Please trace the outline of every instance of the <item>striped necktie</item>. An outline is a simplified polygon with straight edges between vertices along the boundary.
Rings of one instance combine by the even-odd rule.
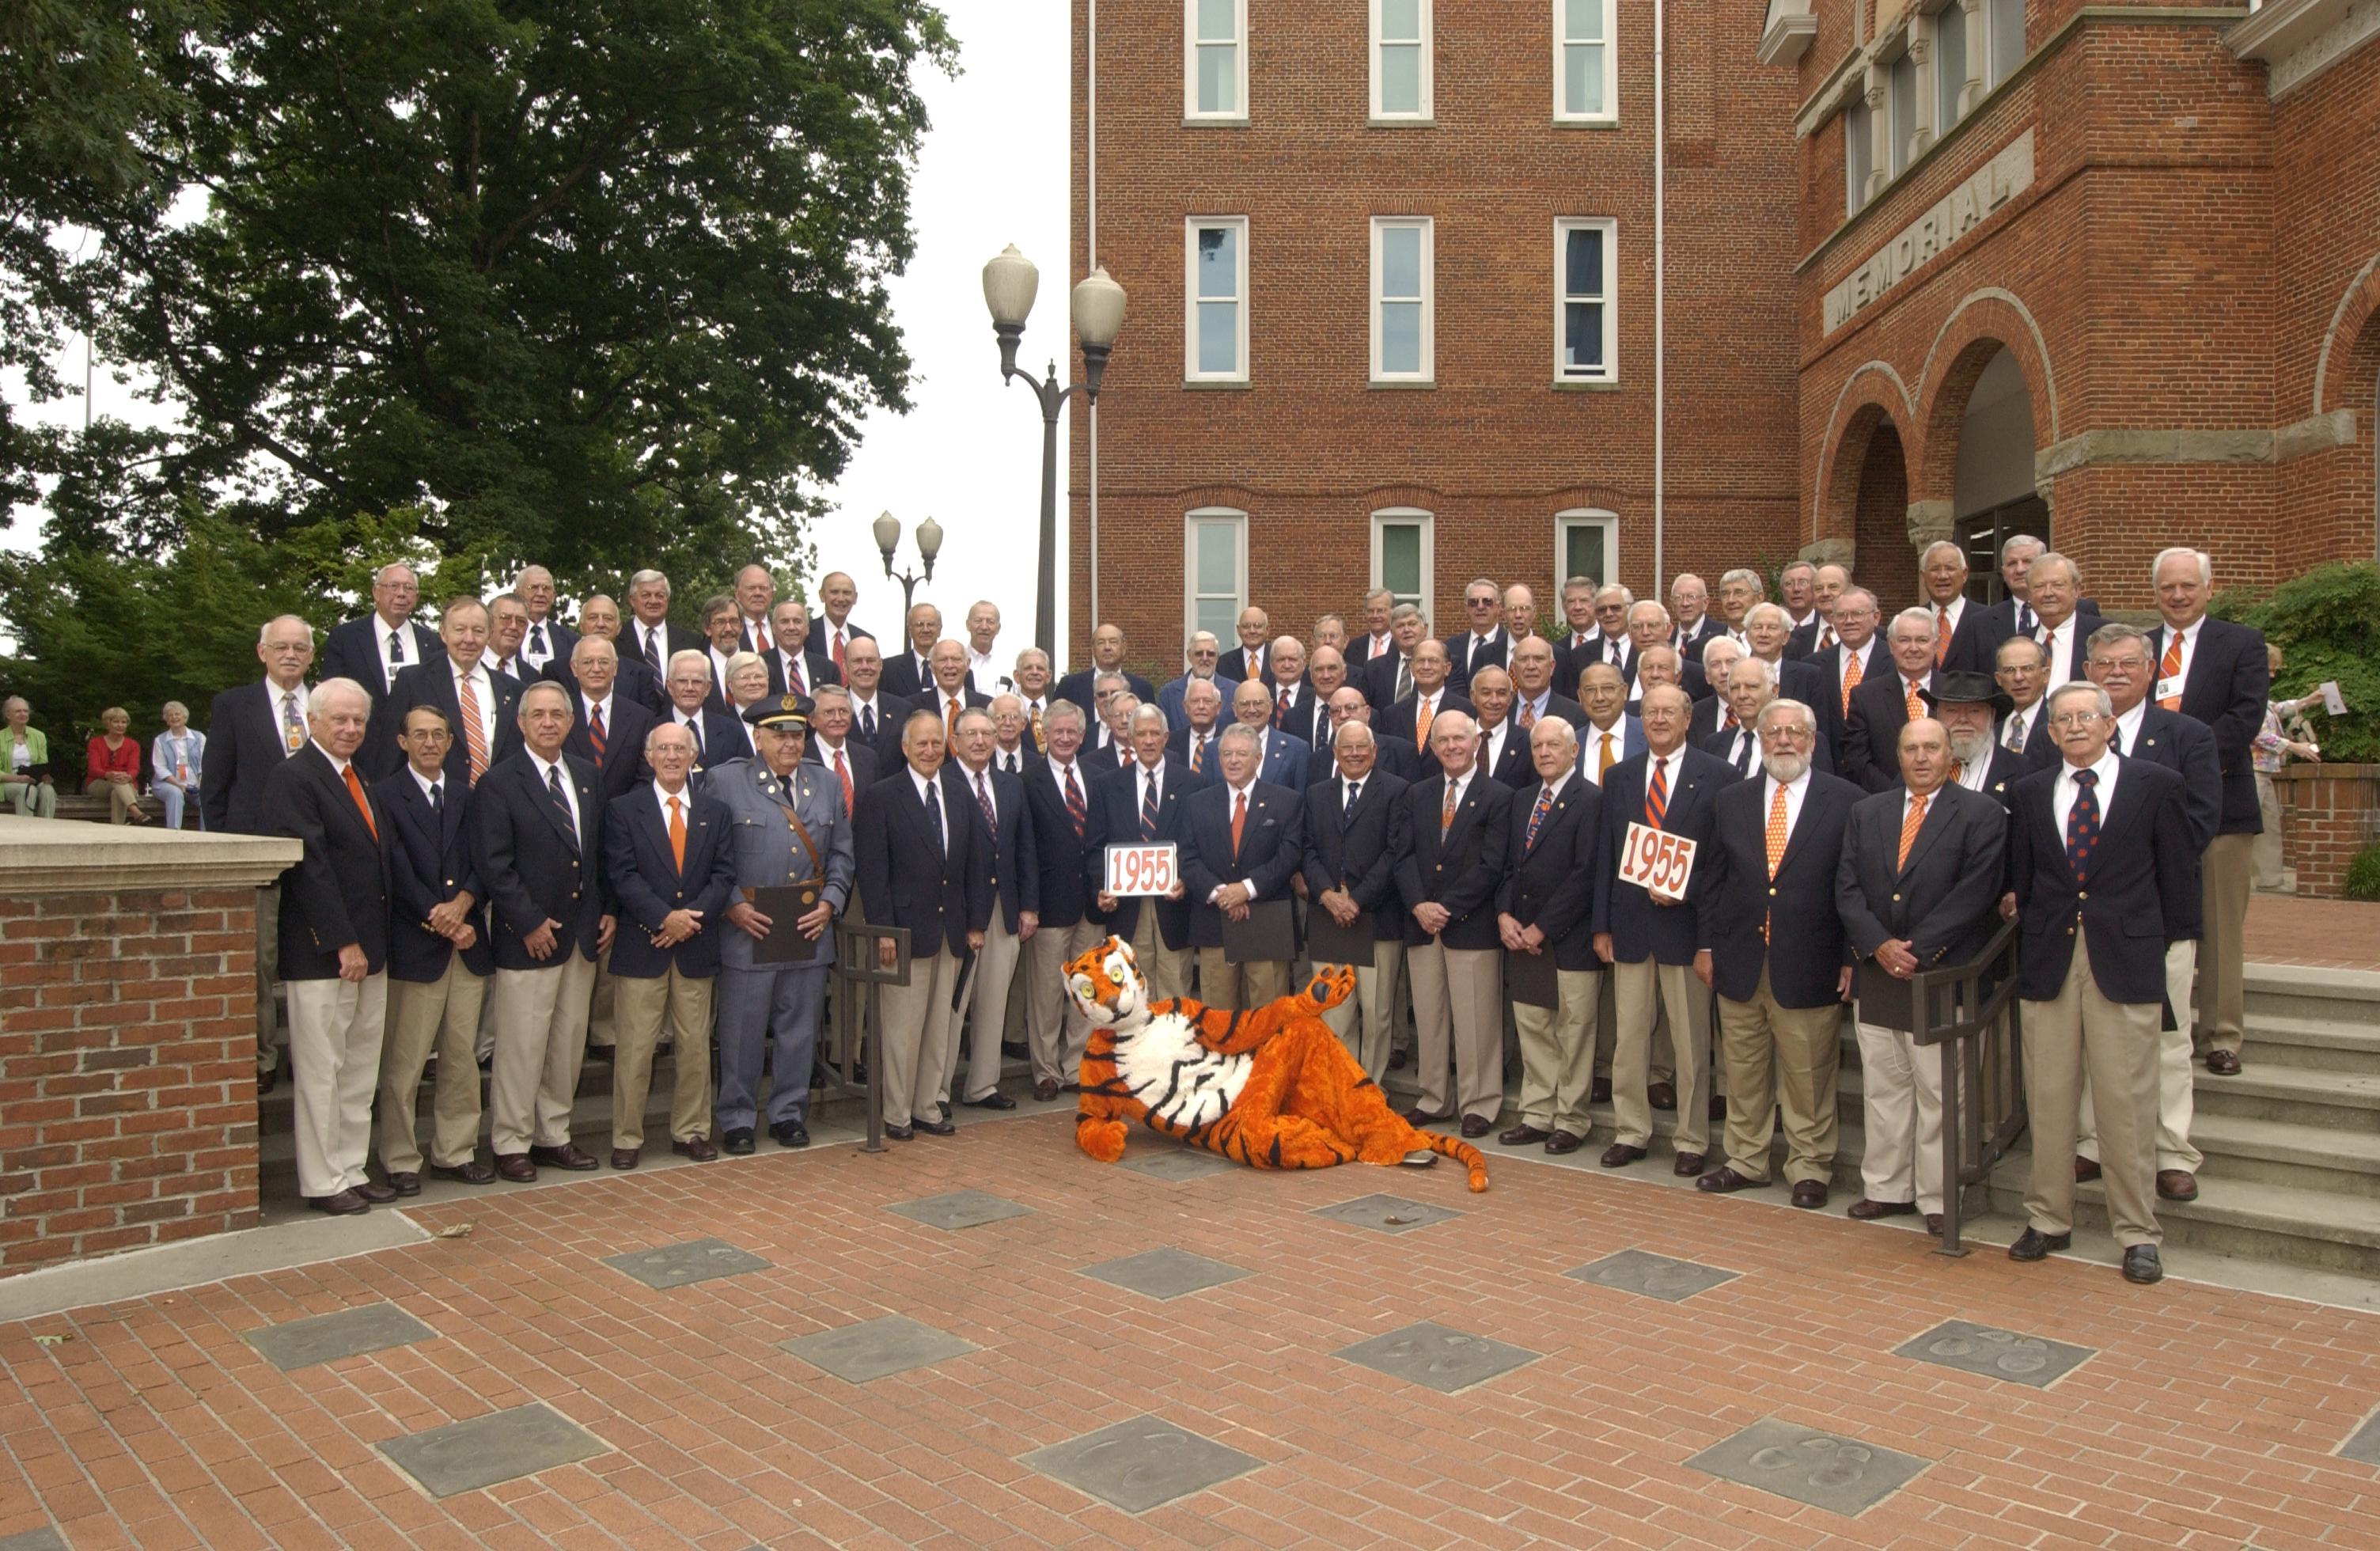
[[[562,782],[562,767],[557,764],[549,769],[547,783],[549,799],[563,815],[569,836],[569,845],[575,854],[580,850],[577,817]]]
[[[1141,779],[1144,783],[1144,794],[1140,811],[1140,823],[1141,836],[1144,842],[1154,842],[1158,837],[1160,797],[1159,782],[1154,774],[1145,771]]]
[[[1645,824],[1654,829],[1660,829],[1664,822],[1669,792],[1665,769],[1668,757],[1657,757],[1650,761],[1650,774],[1645,795]]]
[[[1064,806],[1078,842],[1085,837],[1087,823],[1087,810],[1074,767],[1070,765],[1063,769],[1063,790]]]
[[[1541,786],[1541,794],[1531,813],[1525,835],[1524,847],[1533,850],[1544,821],[1551,810],[1554,790],[1550,783]]]
[[[1912,794],[1900,832],[1897,853],[1896,872],[1905,869],[1912,844],[1923,824],[1929,799],[1924,794]]]

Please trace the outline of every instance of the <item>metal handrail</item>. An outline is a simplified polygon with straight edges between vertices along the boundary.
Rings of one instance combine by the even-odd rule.
[[[2026,1114],[2020,1003],[2016,994],[2020,922],[2006,921],[1977,956],[1960,965],[1918,971],[1912,978],[1912,1039],[1919,1046],[1939,1046],[1942,1076],[1943,1231],[1937,1254],[1957,1258],[1968,1253],[1961,1242],[1966,1189],[1984,1183],[2026,1127]]]
[[[905,987],[909,984],[911,958],[908,928],[875,926],[844,918],[836,922],[833,1011],[836,1059],[824,1064],[840,1097],[861,1097],[867,1109],[865,1152],[883,1152],[880,992],[885,986]],[[878,964],[878,944],[889,940],[894,948],[894,963],[889,967]]]

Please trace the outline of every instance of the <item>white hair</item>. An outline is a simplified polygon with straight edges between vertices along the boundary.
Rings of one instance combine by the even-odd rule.
[[[1720,577],[1721,588],[1733,584],[1742,583],[1751,585],[1755,591],[1765,594],[1765,583],[1758,573],[1749,568],[1736,567],[1725,571]]]
[[[708,651],[687,649],[672,653],[667,661],[666,668],[667,673],[674,674],[682,663],[690,661],[701,667],[707,674],[710,667]]]
[[[2090,696],[2095,712],[2103,717],[2112,716],[2112,701],[2104,689],[2095,684],[2076,680],[2060,686],[2048,696],[2047,714],[2056,715],[2057,703],[2060,698],[2072,695],[2085,695]]]
[[[2037,537],[2026,534],[2016,534],[2010,536],[2003,541],[1998,551],[2000,563],[2004,565],[2010,557],[2011,551],[2020,544],[2031,546],[2034,554],[2037,555],[2047,551],[2045,542]]]
[[[1733,677],[1747,663],[1759,669],[1764,692],[1774,692],[1778,685],[1778,665],[1750,655],[1741,655],[1730,665],[1726,673],[1730,685]]]
[[[629,590],[657,583],[666,591],[670,589],[670,582],[665,574],[656,569],[645,568],[635,572],[627,580],[626,587]]]
[[[1963,568],[1965,563],[1965,552],[1962,547],[1954,541],[1947,539],[1938,539],[1927,545],[1921,554],[1921,566],[1930,562],[1931,557],[1937,550],[1949,549],[1961,562]]]
[[[1754,604],[1746,612],[1743,617],[1743,624],[1746,629],[1750,628],[1756,617],[1772,614],[1780,622],[1790,625],[1791,617],[1781,605],[1764,600]]]
[[[2153,562],[2151,580],[2153,588],[2156,586],[2156,577],[2165,563],[2170,559],[2186,557],[2194,561],[2199,569],[2201,586],[2212,587],[2211,557],[2205,552],[2184,547],[2169,547],[2158,552]]]
[[[1897,631],[1900,625],[1905,623],[1922,624],[1928,640],[1933,639],[1937,634],[1937,621],[1933,612],[1928,608],[1913,606],[1896,612],[1889,630]]]
[[[368,715],[372,704],[372,697],[360,683],[351,678],[334,677],[319,682],[309,693],[307,698],[307,715],[310,719],[327,714],[334,700],[349,693],[362,700]]]
[[[1626,619],[1633,624],[1640,611],[1650,609],[1659,619],[1665,631],[1671,622],[1669,611],[1658,601],[1648,598],[1631,604]]]
[[[1758,720],[1765,724],[1780,709],[1799,720],[1806,732],[1814,737],[1818,730],[1814,709],[1806,703],[1790,698],[1780,697],[1771,701],[1762,709]]]

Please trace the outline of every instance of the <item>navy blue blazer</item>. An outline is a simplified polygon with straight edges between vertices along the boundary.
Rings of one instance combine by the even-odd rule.
[[[443,777],[442,808],[436,812],[410,769],[401,769],[374,782],[373,794],[383,818],[381,840],[390,881],[391,915],[389,971],[391,979],[429,984],[443,977],[455,951],[450,939],[429,929],[425,923],[431,910],[467,891],[474,901],[471,915],[479,935],[472,948],[463,951],[463,966],[474,975],[488,975],[494,967],[486,927],[483,890],[473,866],[470,846],[470,794],[463,782]]]
[[[1441,773],[1434,748],[1417,744],[1418,692],[1398,700],[1374,715],[1373,725],[1376,740],[1382,742],[1398,741],[1414,752],[1421,780]],[[1475,706],[1448,686],[1442,688],[1432,716],[1455,710],[1475,718]]]
[[[941,782],[943,840],[938,845],[919,791],[905,765],[861,793],[852,829],[857,883],[867,919],[873,925],[906,927],[914,957],[930,957],[945,949],[957,955],[967,954],[966,934],[987,929],[994,902],[990,842],[972,799],[955,803]]]
[[[842,673],[831,660],[813,652],[807,638],[801,655],[802,694],[813,694],[820,684],[840,685],[844,682]],[[787,679],[783,653],[773,648],[764,659],[769,673],[771,695],[781,697],[787,692]]]
[[[748,757],[738,718],[707,705],[699,709],[688,725],[697,740],[697,756],[693,774],[698,782],[707,768]],[[675,723],[682,721],[674,705],[662,720]]]
[[[1021,778],[988,765],[983,774],[991,794],[997,833],[988,838],[991,871],[989,884],[997,901],[1004,927],[1013,935],[1017,930],[1019,912],[1039,913],[1039,869],[1037,836]],[[947,759],[940,770],[948,796],[969,806],[972,817],[979,817],[981,809],[974,792],[974,776],[959,761]]]
[[[1100,922],[1087,859],[1087,841],[1090,818],[1092,772],[1079,762],[1073,767],[1074,780],[1084,808],[1083,833],[1077,834],[1055,767],[1044,760],[1029,761],[1022,779],[1033,833],[1038,874],[1039,916],[1044,928],[1070,927],[1087,920]]]
[[[1834,747],[1840,765],[1843,751],[1843,731],[1848,713],[1842,696],[1842,652],[1839,644],[1821,654],[1815,653],[1799,660],[1817,673],[1821,687],[1813,707],[1819,716],[1821,732]],[[1887,642],[1880,631],[1870,642],[1861,668],[1861,685],[1878,676],[1891,676],[1896,673]],[[1842,766],[1840,772],[1852,779],[1847,766]]]
[[[652,709],[630,697],[624,686],[616,685],[607,721],[604,753],[599,759],[593,745],[587,701],[575,685],[565,685],[571,697],[573,721],[565,740],[565,749],[598,770],[599,795],[606,804],[641,784],[650,784],[653,776],[642,755],[646,735],[660,718]]]
[[[1217,670],[1218,676],[1236,683],[1244,682],[1248,678],[1246,648],[1235,647],[1220,654]],[[1275,684],[1271,664],[1270,648],[1269,642],[1264,650],[1260,682],[1269,688]]]
[[[635,702],[658,717],[671,706],[664,681],[653,673],[638,656],[619,655],[613,689],[615,699]],[[583,691],[567,658],[557,658],[547,662],[538,675],[542,680],[559,685],[572,695],[575,702],[583,698]]]
[[[363,950],[370,973],[382,973],[387,963],[390,905],[388,867],[374,829],[385,831],[389,822],[367,792],[366,800],[375,810],[370,827],[329,757],[310,740],[267,777],[261,803],[263,833],[300,840],[303,854],[282,875],[283,901],[279,916],[280,976],[285,980],[337,979],[339,950],[352,944]]]
[[[468,786],[468,745],[464,732],[453,666],[443,651],[432,662],[409,668],[401,673],[367,737],[367,749],[375,749],[383,774],[391,773],[404,764],[404,756],[394,741],[409,711],[417,707],[435,708],[446,720],[452,739],[443,766],[448,779],[459,787]],[[516,711],[523,685],[509,675],[486,669],[495,710],[495,726],[484,728],[491,768],[518,753],[523,746]]]
[[[474,791],[473,855],[475,867],[489,893],[492,946],[497,969],[525,970],[559,967],[567,952],[593,961],[605,902],[601,881],[604,813],[593,769],[565,751],[560,761],[572,785],[579,819],[575,836],[565,813],[553,802],[537,762],[524,751],[492,767]],[[555,951],[541,962],[530,957],[522,939],[549,919],[559,922]]]
[[[1515,722],[1508,727],[1497,757],[1485,771],[1488,778],[1512,790],[1534,789],[1539,784],[1529,745],[1530,733],[1524,733]],[[1489,733],[1483,727],[1480,735],[1480,758],[1486,763]]]
[[[2210,617],[2203,622],[2186,673],[2179,712],[2204,724],[2213,734],[2223,791],[2217,833],[2259,833],[2263,830],[2252,764],[2252,742],[2260,731],[2271,688],[2266,642],[2259,630]],[[2167,627],[2161,625],[2148,636],[2153,673],[2162,655]]]
[[[1634,963],[1649,960],[1673,967],[1691,963],[1697,947],[1696,910],[1708,872],[1698,860],[1682,903],[1658,906],[1644,886],[1618,881],[1617,873],[1630,823],[1645,820],[1645,795],[1650,755],[1640,753],[1614,765],[1605,780],[1599,819],[1603,832],[1601,860],[1595,869],[1593,930],[1612,936],[1614,962]],[[1682,750],[1666,805],[1662,829],[1706,847],[1711,834],[1716,794],[1737,777],[1724,761],[1690,746]]]
[[[703,796],[690,782],[684,795],[685,866],[681,871],[672,852],[664,812],[650,782],[611,799],[604,820],[604,885],[618,921],[609,967],[614,977],[656,979],[674,967],[684,976],[705,979],[718,973],[724,915],[736,898],[736,866],[727,810],[714,798]],[[666,915],[678,908],[701,912],[700,930],[673,948],[655,947],[652,939]]]
[[[1322,908],[1313,901],[1324,892],[1342,888],[1370,916],[1374,941],[1402,940],[1406,919],[1394,877],[1397,859],[1407,849],[1410,814],[1405,796],[1409,782],[1377,767],[1362,782],[1352,817],[1343,809],[1344,788],[1337,775],[1309,786],[1305,794],[1302,867],[1308,886],[1309,912]]]
[[[1109,844],[1140,844],[1137,764],[1136,760],[1093,779],[1089,796],[1090,820],[1085,845],[1086,879],[1094,895],[1105,885],[1106,849]],[[1168,756],[1163,762],[1155,839],[1179,843],[1184,840],[1184,804],[1194,786],[1188,769]],[[1183,899],[1155,901],[1158,935],[1164,947],[1174,950],[1189,947],[1190,904],[1186,884]],[[1107,917],[1111,932],[1130,942],[1145,899],[1131,897],[1119,899]]]
[[[1098,720],[1093,693],[1094,679],[1099,669],[1085,668],[1066,674],[1059,680],[1052,693],[1056,697],[1070,701],[1083,709],[1089,722],[1095,725]],[[1137,674],[1126,673],[1123,675],[1130,691],[1144,703],[1157,704],[1158,691],[1150,681]]]
[[[1232,789],[1220,780],[1186,794],[1180,866],[1191,908],[1190,929],[1193,947],[1222,947],[1223,912],[1207,899],[1218,888],[1245,879],[1252,883],[1258,903],[1285,898],[1290,879],[1298,870],[1303,857],[1303,806],[1299,789],[1258,778],[1249,785],[1247,808],[1238,846],[1233,848],[1231,833]]]
[[[1750,745],[1739,752],[1739,737],[1742,728],[1737,730],[1714,732],[1708,737],[1696,741],[1696,746],[1725,762],[1741,780],[1760,770],[1756,733]],[[1827,740],[1822,736],[1814,742],[1812,756],[1813,768],[1824,773],[1838,774]]]
[[[261,679],[218,692],[211,704],[201,764],[201,810],[208,831],[249,834],[264,834],[263,793],[270,775],[289,758],[275,693],[268,681]],[[302,685],[296,691],[301,725],[308,691]]]
[[[1470,660],[1472,632],[1468,629],[1440,640],[1449,662],[1448,689],[1465,696],[1472,673],[1487,666],[1508,667],[1512,642],[1509,629],[1500,622],[1491,636],[1479,647],[1475,661]]]
[[[1886,671],[1864,680],[1852,690],[1851,713],[1843,722],[1840,741],[1840,774],[1872,794],[1901,785],[1898,757],[1898,737],[1908,722],[1903,679],[1886,655]]]
[[[1186,724],[1173,728],[1168,736],[1168,758],[1180,761],[1194,786],[1202,787],[1220,780],[1216,743],[1227,722],[1219,720],[1207,730],[1196,769],[1190,767],[1190,744],[1195,732]]]
[[[1498,908],[1525,927],[1536,925],[1543,932],[1558,970],[1585,971],[1601,967],[1592,947],[1593,906],[1602,833],[1602,791],[1573,771],[1565,775],[1532,845],[1528,828],[1544,786],[1542,781],[1515,789],[1510,803],[1510,831],[1507,841],[1508,871],[1499,895]]]
[[[1696,862],[1698,886],[1698,946],[1712,952],[1713,988],[1722,998],[1741,1002],[1755,999],[1766,965],[1771,992],[1781,1008],[1812,1009],[1839,1003],[1840,971],[1852,961],[1835,892],[1845,832],[1862,790],[1850,782],[1814,771],[1775,878],[1767,873],[1766,778],[1731,782],[1715,797],[1712,835]]]
[[[360,684],[377,703],[388,696],[392,682],[383,676],[380,648],[381,625],[376,613],[343,622],[326,633],[318,660],[318,682],[344,676]],[[419,623],[409,621],[407,629],[407,666],[426,660],[443,661],[445,649],[437,634]]]
[[[852,782],[854,808],[855,816],[857,796],[888,771],[874,751],[862,741],[856,730],[846,736],[843,751],[846,769]],[[806,740],[804,761],[833,771],[825,751],[816,737]],[[905,768],[905,761],[896,761],[892,768],[894,771]]]
[[[885,691],[880,686],[872,709],[876,712],[876,725],[872,738],[868,733],[858,708],[855,705],[851,741],[867,745],[876,753],[880,769],[888,771],[904,761],[900,745],[902,726],[916,707],[910,699]]]
[[[2030,1001],[2054,1000],[2071,968],[2076,930],[2084,929],[2093,977],[2103,996],[2121,1003],[2160,1005],[2166,997],[2165,953],[2169,943],[2196,936],[2199,891],[2196,854],[2191,845],[2183,778],[2148,760],[2122,758],[2085,880],[2075,879],[2054,803],[2060,769],[2036,771],[2016,783],[2017,806],[2010,833],[2011,871],[2022,927],[2018,995]]]
[[[1415,947],[1433,940],[1411,913],[1424,902],[1440,904],[1451,917],[1436,939],[1447,949],[1476,951],[1501,947],[1493,904],[1506,867],[1511,790],[1475,775],[1465,785],[1452,822],[1440,831],[1449,778],[1436,773],[1406,789],[1407,833],[1394,870],[1404,912],[1405,941]]]
[[[1901,785],[1864,798],[1853,806],[1835,881],[1838,907],[1855,958],[1854,987],[1861,1021],[1906,1031],[1913,1025],[1911,985],[1877,966],[1874,954],[1886,940],[1905,940],[1924,970],[1968,963],[1988,942],[1998,925],[1997,907],[2006,873],[2007,811],[1991,796],[1948,783],[1932,796],[1904,863],[1900,856],[1900,835],[1908,795]]]
[[[2153,704],[2144,705],[2133,742],[2116,746],[2120,757],[2151,761],[2174,771],[2184,779],[2184,806],[2193,854],[2199,854],[2218,831],[2223,813],[2223,783],[2215,740],[2209,729],[2187,715],[2168,711]],[[2053,737],[2031,739],[2022,758],[2026,773],[2054,769],[2064,761]]]

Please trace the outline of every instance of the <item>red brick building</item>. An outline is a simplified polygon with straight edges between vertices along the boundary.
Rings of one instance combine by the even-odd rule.
[[[1075,0],[1074,263],[1105,265],[1133,298],[1092,428],[1077,402],[1073,481],[1074,640],[1099,616],[1125,624],[1137,658],[1166,668],[1182,630],[1259,601],[1296,633],[1378,584],[1420,599],[1443,634],[1472,576],[1532,582],[1549,618],[1560,576],[1582,570],[1648,591],[1680,571],[1846,552],[1889,602],[1914,593],[1913,544],[1957,533],[1984,553],[2002,531],[2047,529],[2109,608],[2145,603],[2147,558],[2164,542],[2195,541],[2218,554],[2218,582],[2267,582],[2323,559],[2374,553],[2380,320],[2380,0],[2290,0],[2258,10],[1985,0],[1774,0],[1767,16],[1696,0],[1664,6],[1658,95],[1654,11],[1611,0],[1379,0],[1327,7],[1254,0]]]

